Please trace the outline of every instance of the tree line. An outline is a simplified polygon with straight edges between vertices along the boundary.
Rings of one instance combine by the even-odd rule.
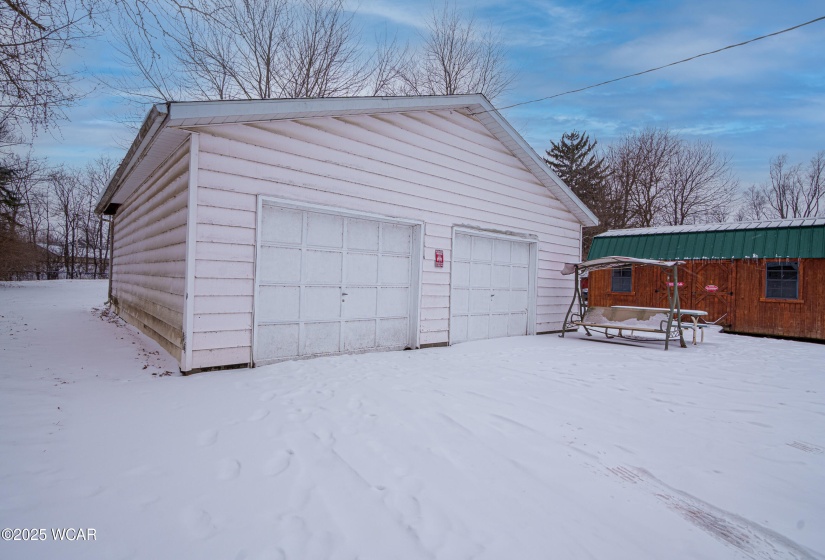
[[[108,222],[94,213],[95,206],[115,170],[115,161],[106,157],[101,157],[81,168],[65,166],[50,166],[45,160],[37,159],[29,153],[22,155],[7,152],[0,162],[0,272],[0,280],[50,279],[61,278],[106,278],[108,274],[108,255],[109,233]],[[0,138],[9,135],[0,130]]]
[[[552,141],[544,159],[553,170],[598,217],[600,225],[584,229],[583,255],[587,255],[593,236],[608,230],[660,226],[792,218],[820,216],[825,210],[825,150],[819,151],[806,163],[790,164],[787,154],[770,159],[768,178],[763,184],[751,186],[740,196],[740,183],[732,171],[730,157],[721,152],[708,140],[689,140],[667,129],[648,128],[629,133],[604,149],[585,132],[565,132],[558,142]]]
[[[388,32],[368,43],[342,0],[0,0],[0,175],[0,277],[105,276],[108,225],[92,211],[115,168],[114,161],[100,158],[82,168],[55,167],[25,151],[25,139],[59,125],[67,110],[85,95],[77,88],[78,77],[59,64],[63,55],[105,28],[113,31],[113,45],[128,73],[100,80],[110,89],[135,102],[141,120],[147,103],[159,101],[321,97],[363,95],[418,95],[482,93],[494,101],[514,80],[498,30],[483,25],[448,0],[433,5],[419,36],[404,42]],[[705,140],[689,140],[668,130],[649,128],[628,134],[603,150],[586,133],[568,132],[547,151],[547,162],[597,216],[602,225],[585,230],[585,252],[593,235],[607,229],[820,215],[823,210],[825,152],[819,152],[807,163],[791,163],[786,155],[771,159],[766,183],[749,187],[739,197],[739,182],[732,172],[730,159]]]

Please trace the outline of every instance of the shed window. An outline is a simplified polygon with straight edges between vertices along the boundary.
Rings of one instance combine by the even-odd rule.
[[[766,298],[777,299],[798,299],[798,286],[799,276],[797,263],[766,263]]]
[[[612,268],[612,276],[611,291],[616,292],[632,292],[632,267]]]

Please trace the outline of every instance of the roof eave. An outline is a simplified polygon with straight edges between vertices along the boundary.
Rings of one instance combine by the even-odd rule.
[[[100,198],[95,208],[95,213],[103,214],[116,193],[130,173],[146,153],[168,117],[168,104],[154,104],[150,110],[140,128],[136,137],[107,186]]]

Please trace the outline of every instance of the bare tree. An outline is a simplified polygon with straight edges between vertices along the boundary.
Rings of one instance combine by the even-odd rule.
[[[771,160],[770,165],[770,182],[765,188],[765,192],[769,206],[772,208],[778,218],[790,218],[799,216],[801,197],[801,185],[799,180],[800,166],[789,164],[787,155],[783,154]]]
[[[445,1],[440,11],[435,5],[427,21],[427,30],[424,36],[418,64],[411,67],[404,75],[404,83],[411,94],[444,95],[466,93],[482,93],[490,99],[494,99],[508,87],[514,77],[505,64],[506,53],[498,32],[491,28],[482,30],[473,17],[464,17],[450,1]]]
[[[383,95],[402,95],[406,93],[405,85],[405,76],[411,74],[413,61],[409,44],[400,45],[396,35],[390,40],[385,32],[384,35],[376,38],[376,50],[371,61],[371,65],[367,70],[367,82],[365,86],[365,93],[372,96]]]
[[[395,39],[378,39],[374,50],[364,49],[352,14],[341,0],[117,0],[116,23],[120,38],[117,48],[123,60],[134,72],[112,86],[139,103],[185,99],[241,99],[322,97],[364,94],[378,95],[483,93],[492,99],[501,93],[514,78],[506,66],[502,42],[493,30],[481,29],[472,17],[467,19],[447,2],[440,11],[434,8],[419,48],[399,45]]]
[[[667,204],[667,183],[670,171],[670,165],[681,145],[680,140],[668,130],[649,128],[628,135],[608,148],[606,158],[609,168],[607,184],[610,191],[609,201],[613,206],[611,227],[617,228],[636,227],[648,227],[666,222],[665,215]]]
[[[825,211],[825,150],[821,150],[812,157],[807,168],[803,172],[801,177],[802,183],[803,213],[803,217],[821,216]]]
[[[661,219],[666,225],[678,225],[707,222],[724,222],[730,213],[730,207],[738,187],[738,182],[732,174],[729,157],[720,154],[709,141],[700,140],[690,143],[679,139],[669,161],[664,187],[664,208]]]
[[[47,128],[65,116],[62,111],[83,96],[74,86],[76,77],[61,64],[62,55],[91,33],[92,18],[98,5],[98,0],[0,0],[0,121],[22,130],[29,130],[35,134],[39,128]]]
[[[63,260],[62,264],[67,278],[73,279],[81,276],[83,261],[83,248],[81,243],[83,236],[82,228],[85,206],[81,189],[82,180],[78,171],[65,168],[54,170],[50,177],[51,190],[53,195],[52,201],[56,220],[54,229],[59,242]]]
[[[700,140],[690,142],[665,129],[649,128],[626,135],[607,149],[606,158],[609,171],[600,204],[608,208],[597,208],[596,212],[609,228],[616,229],[725,221],[730,214],[738,183],[731,170],[729,158],[718,152],[710,142]]]
[[[281,97],[295,98],[340,96],[351,95],[361,90],[366,82],[366,64],[360,61],[360,46],[357,39],[357,31],[354,26],[352,16],[345,13],[342,0],[305,0],[303,9],[292,15],[291,24],[285,34],[285,47],[278,75]]]
[[[756,185],[751,185],[742,195],[740,205],[736,212],[735,217],[735,221],[759,221],[769,219],[768,201],[763,188]]]
[[[108,256],[109,234],[108,223],[94,212],[95,205],[117,169],[118,162],[108,156],[100,156],[85,167],[83,175],[83,182],[81,186],[83,202],[83,222],[81,227],[84,247],[84,272],[95,278],[106,278],[108,270]]]
[[[358,31],[341,0],[162,0],[158,2],[120,0],[118,13],[119,51],[124,61],[132,67],[134,75],[117,83],[115,88],[142,100],[166,101],[184,98],[207,99],[256,99],[294,97],[323,97],[354,94],[362,90],[368,79],[369,61],[362,60]]]
[[[769,182],[760,186],[753,185],[745,192],[743,202],[737,213],[737,219],[759,220],[776,218],[780,219],[813,217],[825,215],[825,150],[816,153],[805,167],[801,164],[791,164],[786,153],[770,160],[769,173]]]

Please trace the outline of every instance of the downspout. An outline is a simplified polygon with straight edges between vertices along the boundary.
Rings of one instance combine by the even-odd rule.
[[[183,310],[183,326],[181,365],[181,370],[184,374],[192,370],[193,352],[194,313],[197,217],[199,171],[199,133],[190,133],[189,155],[187,216],[186,235],[185,276],[185,290]]]

